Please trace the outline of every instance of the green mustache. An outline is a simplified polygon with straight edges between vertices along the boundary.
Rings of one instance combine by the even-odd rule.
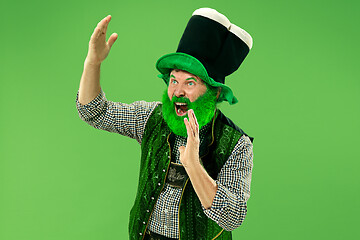
[[[176,102],[185,103],[189,106],[191,103],[191,102],[188,98],[184,97],[178,97],[174,95],[172,98],[171,102],[174,104]]]

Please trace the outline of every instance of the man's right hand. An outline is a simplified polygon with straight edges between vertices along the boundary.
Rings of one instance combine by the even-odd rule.
[[[100,65],[103,60],[107,57],[111,48],[113,44],[116,40],[118,36],[118,34],[117,33],[113,33],[109,38],[107,42],[106,41],[106,33],[108,25],[111,19],[111,15],[108,15],[108,16],[101,20],[98,24],[90,38],[89,45],[88,53],[86,59],[87,63],[96,65]]]

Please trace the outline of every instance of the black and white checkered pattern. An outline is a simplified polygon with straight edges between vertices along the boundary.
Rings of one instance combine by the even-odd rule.
[[[78,93],[76,99],[76,104],[80,118],[95,128],[108,131],[113,132],[136,139],[140,145],[145,128],[146,122],[152,112],[160,102],[152,102],[138,101],[131,104],[127,104],[118,102],[107,101],[104,93],[102,89],[98,96],[89,103],[85,105],[80,104],[78,100]]]
[[[243,135],[238,142],[229,158],[224,165],[215,181],[217,183],[218,189],[210,209],[203,208],[204,212],[208,217],[216,222],[227,231],[231,231],[240,226],[246,215],[247,209],[246,203],[250,196],[250,192],[251,176],[253,164],[253,150],[251,141],[247,136]],[[99,95],[89,103],[85,105],[80,104],[77,95],[76,104],[80,118],[95,128],[117,133],[134,138],[141,144],[142,137],[144,132],[147,120],[159,102],[151,102],[139,101],[129,104],[107,101],[103,90]],[[159,197],[152,214],[148,228],[153,232],[172,238],[179,238],[178,219],[178,215],[179,203],[182,189],[165,184],[164,188]],[[172,150],[175,157],[176,163],[180,163],[178,148],[183,145],[186,146],[186,138],[178,136],[176,136],[174,148]],[[207,128],[203,128],[200,133],[201,140],[202,139]]]
[[[166,236],[170,238],[179,238],[178,234],[178,217],[179,203],[181,196],[182,190],[181,188],[173,187],[166,183],[165,182],[165,186],[159,197],[152,214],[150,220],[149,227],[148,227],[150,231]],[[174,156],[173,162],[181,164],[180,159],[180,153],[178,150],[180,146],[186,146],[187,138],[176,135],[175,139],[175,143],[172,150],[172,156]],[[206,131],[209,129],[210,125],[209,123],[200,130],[200,140],[202,141],[205,136]]]

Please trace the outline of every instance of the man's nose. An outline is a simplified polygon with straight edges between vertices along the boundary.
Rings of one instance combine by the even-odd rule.
[[[174,92],[175,96],[178,97],[184,97],[185,96],[185,92],[182,86],[177,86],[177,87]]]

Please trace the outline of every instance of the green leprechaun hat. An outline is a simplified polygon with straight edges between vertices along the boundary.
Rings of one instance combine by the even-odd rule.
[[[229,75],[238,69],[252,47],[252,37],[244,30],[230,22],[227,17],[213,9],[207,8],[201,8],[195,10],[187,25],[185,30],[179,43],[177,51],[163,56],[157,61],[156,66],[157,70],[162,74],[158,75],[168,84],[171,70],[175,69],[179,69],[187,71],[199,77],[204,81],[211,86],[222,88],[218,101],[228,101],[231,105],[238,102],[231,89],[225,83],[225,77]]]

